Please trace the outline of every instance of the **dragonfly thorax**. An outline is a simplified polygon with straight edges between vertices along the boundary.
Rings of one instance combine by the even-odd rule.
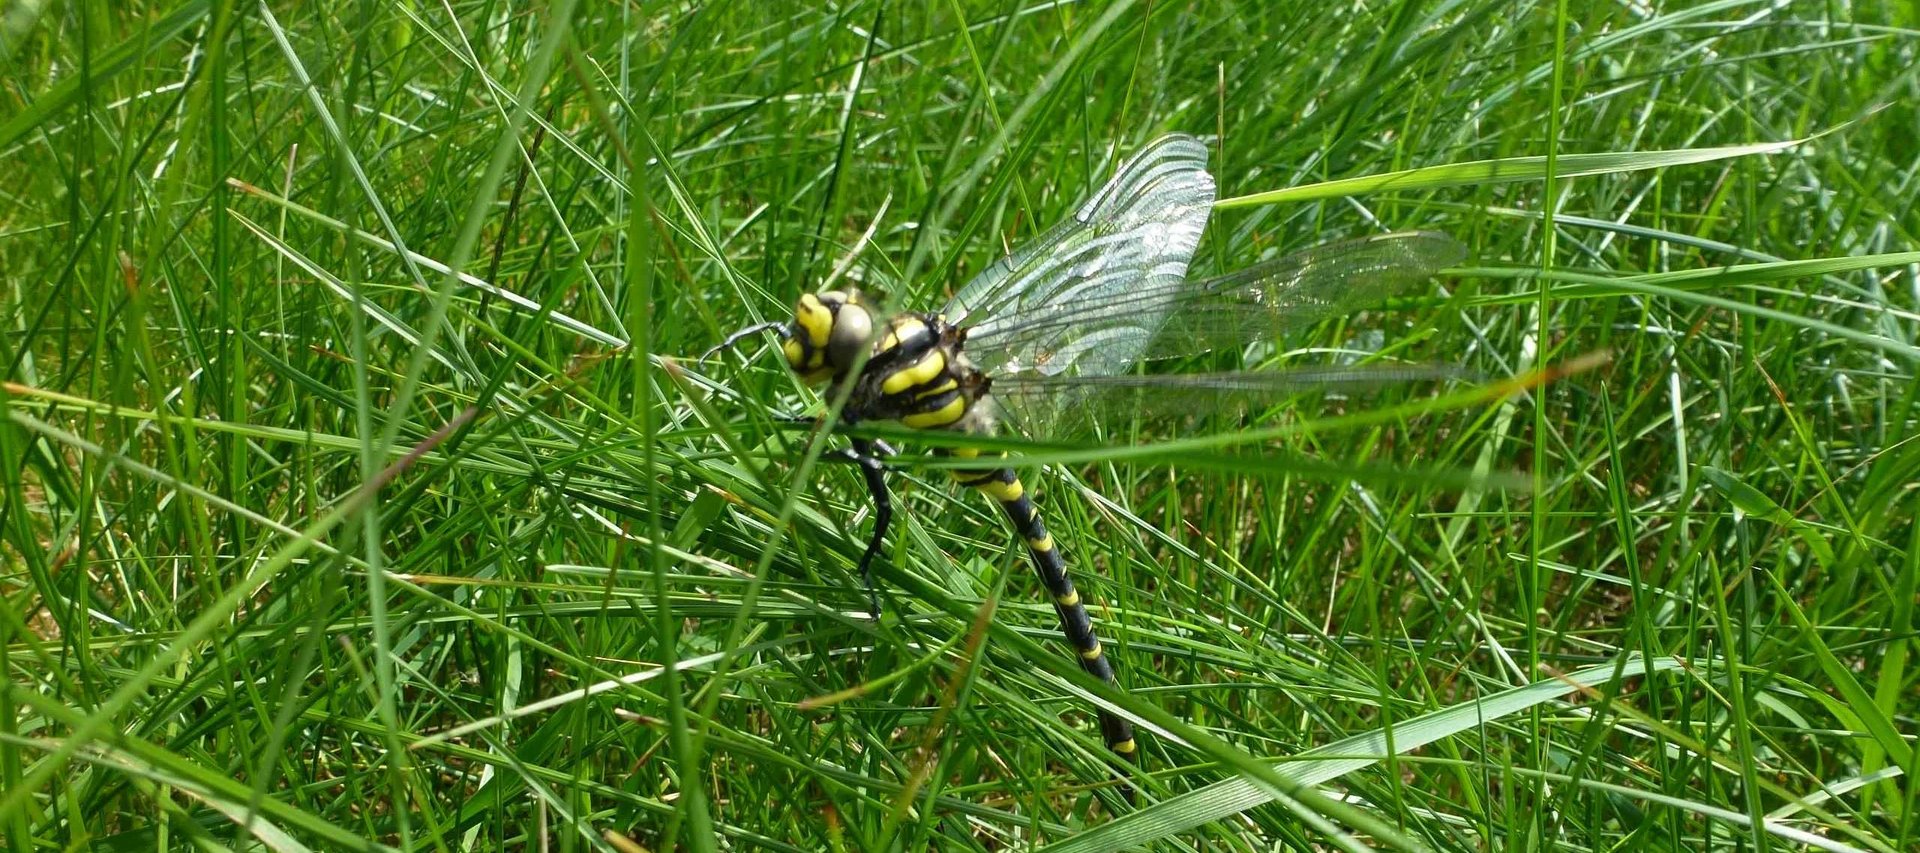
[[[842,417],[854,420],[895,420],[911,428],[969,428],[983,421],[985,407],[979,404],[987,392],[989,380],[968,361],[963,351],[966,332],[934,313],[900,313],[882,321],[856,291],[825,291],[800,297],[782,349],[790,367],[809,383],[850,380],[855,383]],[[867,358],[855,376],[852,370],[863,348],[867,348]]]

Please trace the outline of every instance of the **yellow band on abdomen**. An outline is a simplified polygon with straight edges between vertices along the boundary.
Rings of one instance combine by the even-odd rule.
[[[1016,479],[1009,482],[996,480],[980,484],[976,488],[993,498],[1004,503],[1016,500],[1024,495],[1024,488],[1020,480]]]

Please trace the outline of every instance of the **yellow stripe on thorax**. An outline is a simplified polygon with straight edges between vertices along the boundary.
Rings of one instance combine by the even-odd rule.
[[[940,349],[931,349],[916,363],[892,371],[881,383],[881,389],[884,394],[892,395],[901,393],[911,388],[930,382],[939,377],[946,367],[946,358]]]
[[[889,325],[888,329],[881,339],[879,347],[879,351],[884,351],[897,347],[901,340],[917,336],[926,330],[925,324],[917,319],[907,315],[902,315],[895,318]]]
[[[919,429],[943,427],[958,422],[966,413],[969,404],[964,396],[956,395],[950,403],[935,410],[907,415],[901,418],[901,423],[907,427]]]
[[[950,378],[947,381],[914,395],[914,400],[927,400],[942,394],[957,390],[958,386],[957,380]]]

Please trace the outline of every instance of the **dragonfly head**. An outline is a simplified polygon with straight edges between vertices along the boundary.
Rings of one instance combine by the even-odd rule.
[[[854,364],[864,347],[868,347],[876,327],[875,316],[856,291],[830,290],[802,295],[796,304],[793,320],[783,330],[782,351],[792,369],[809,383],[819,383],[844,372]]]

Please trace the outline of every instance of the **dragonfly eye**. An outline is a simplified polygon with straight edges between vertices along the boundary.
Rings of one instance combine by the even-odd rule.
[[[863,347],[867,346],[873,334],[873,317],[864,306],[855,301],[850,300],[840,305],[835,314],[827,344],[827,362],[837,369],[842,369],[854,363]]]

